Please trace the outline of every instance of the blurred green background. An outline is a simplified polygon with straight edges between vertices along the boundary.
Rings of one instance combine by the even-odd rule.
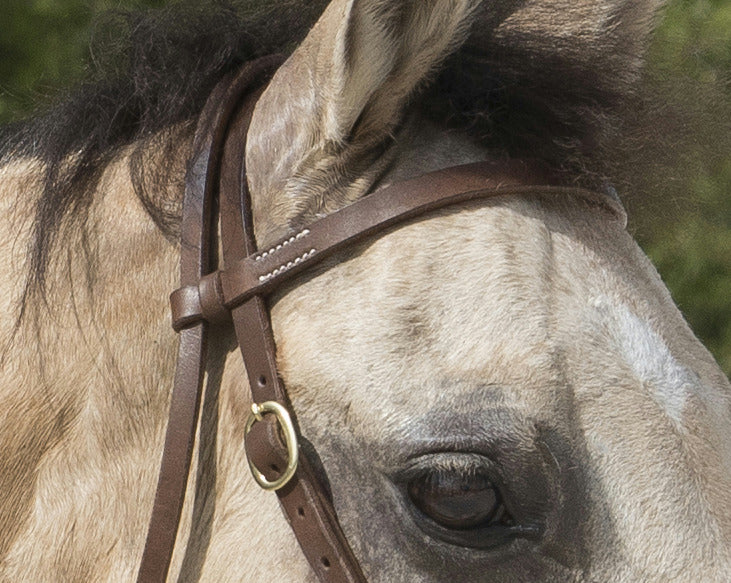
[[[673,83],[673,79],[688,79],[715,103],[719,136],[726,137],[717,144],[709,143],[711,136],[691,133],[683,144],[683,170],[667,180],[647,180],[647,195],[638,201],[627,200],[632,219],[630,229],[653,260],[691,326],[713,353],[727,374],[731,374],[731,174],[731,152],[722,150],[729,144],[731,109],[731,5],[730,0],[672,0],[667,6],[649,56],[649,75],[659,83]],[[95,15],[110,8],[157,7],[170,2],[162,0],[2,0],[0,32],[0,124],[27,116],[38,102],[45,102],[57,92],[82,77],[85,65],[93,56],[88,49]]]

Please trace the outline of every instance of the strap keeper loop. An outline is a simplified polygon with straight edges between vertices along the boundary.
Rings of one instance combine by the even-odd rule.
[[[221,272],[217,271],[202,277],[198,285],[202,317],[208,322],[212,324],[223,324],[231,321],[231,312],[225,305],[220,276]]]
[[[231,321],[231,314],[224,304],[219,270],[210,274],[203,276],[197,285],[185,286],[174,291],[170,297],[173,329],[177,332],[204,321],[213,324],[221,324]]]

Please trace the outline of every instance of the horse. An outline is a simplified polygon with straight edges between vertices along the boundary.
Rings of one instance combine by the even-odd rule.
[[[713,359],[691,332],[656,271],[626,230],[624,217],[611,191],[597,181],[618,113],[639,82],[645,49],[659,4],[656,0],[503,0],[495,4],[472,0],[332,0],[310,29],[309,13],[324,6],[284,4],[283,29],[304,34],[261,94],[246,134],[245,157],[257,245],[264,250],[320,219],[393,185],[440,169],[482,161],[537,157],[582,189],[591,185],[605,204],[574,195],[535,191],[462,202],[400,224],[337,255],[286,284],[269,299],[278,370],[297,418],[301,455],[310,457],[336,511],[343,532],[368,581],[725,582],[731,572],[731,386]],[[160,105],[188,99],[193,86],[166,87],[136,119],[128,113],[100,84],[89,109],[80,98],[60,110],[68,133],[83,125],[83,139],[61,141],[46,122],[14,129],[3,148],[1,192],[2,378],[0,393],[0,580],[9,582],[130,581],[137,576],[151,514],[173,383],[177,337],[170,324],[168,295],[178,287],[180,204],[200,99],[173,123]],[[250,473],[243,441],[252,398],[231,328],[220,326],[211,334],[201,421],[169,581],[317,581],[273,495],[260,488]],[[179,47],[193,67],[215,62],[215,73],[199,83],[203,95],[241,56],[206,59],[213,38]]]

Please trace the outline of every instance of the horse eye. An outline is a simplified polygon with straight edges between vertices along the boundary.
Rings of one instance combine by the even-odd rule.
[[[463,530],[500,524],[509,524],[510,519],[503,504],[497,487],[484,475],[477,473],[464,474],[457,472],[442,472],[426,473],[408,483],[408,493],[412,502],[422,513],[441,526],[454,530]]]

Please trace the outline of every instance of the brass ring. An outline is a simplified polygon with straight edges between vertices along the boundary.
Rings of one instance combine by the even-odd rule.
[[[273,481],[269,481],[259,470],[251,460],[250,456],[246,456],[251,471],[254,478],[263,489],[269,491],[275,491],[285,486],[291,479],[296,471],[298,463],[298,442],[295,429],[288,411],[278,403],[271,400],[260,404],[254,403],[246,423],[245,436],[249,433],[255,423],[262,420],[264,414],[270,413],[275,416],[282,429],[288,454],[288,462],[286,468],[280,477]]]

